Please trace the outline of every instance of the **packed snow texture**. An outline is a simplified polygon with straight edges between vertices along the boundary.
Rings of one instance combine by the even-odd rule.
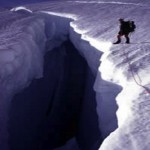
[[[127,0],[121,1],[99,1],[82,1],[50,2],[28,5],[26,7],[19,7],[22,9],[13,9],[10,11],[6,9],[2,9],[0,12],[1,25],[0,26],[0,98],[0,123],[1,127],[0,132],[0,149],[8,150],[8,138],[9,134],[7,126],[8,126],[8,113],[10,104],[13,96],[31,83],[32,79],[37,79],[43,77],[43,71],[44,55],[49,51],[61,45],[68,37],[74,45],[79,51],[80,55],[84,57],[93,74],[97,76],[93,87],[96,93],[97,107],[96,106],[99,122],[99,127],[103,138],[106,138],[99,149],[104,150],[148,150],[150,146],[150,121],[149,117],[150,111],[150,100],[149,96],[150,80],[149,76],[150,70],[150,63],[149,59],[150,53],[149,49],[150,47],[149,22],[150,6],[148,1],[142,1],[135,0],[131,1]],[[122,18],[134,20],[137,26],[136,32],[130,35],[131,39],[131,44],[129,45],[123,44],[124,38],[121,45],[112,45],[111,43],[115,41],[118,30],[118,18]],[[117,112],[118,128],[113,132],[112,132],[116,127],[115,114],[117,109],[116,102],[117,102],[119,108]],[[58,19],[51,15],[62,16],[66,16]]]

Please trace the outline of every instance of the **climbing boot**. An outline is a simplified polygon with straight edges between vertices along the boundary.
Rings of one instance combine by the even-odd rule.
[[[122,41],[117,41],[112,44],[118,44]]]
[[[126,37],[126,44],[130,44],[130,40],[129,37]]]

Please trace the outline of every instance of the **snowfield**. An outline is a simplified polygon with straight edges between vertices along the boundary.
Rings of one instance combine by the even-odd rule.
[[[96,94],[96,111],[98,116],[99,130],[101,132],[102,144],[95,140],[89,150],[97,150],[97,143],[100,150],[149,150],[150,144],[150,75],[150,38],[149,27],[150,3],[147,1],[131,0],[115,1],[101,1],[97,0],[93,1],[64,1],[46,2],[15,7],[10,10],[5,8],[0,8],[0,150],[10,150],[9,140],[10,132],[8,122],[10,118],[10,108],[14,95],[28,87],[33,79],[41,79],[43,76],[44,55],[62,45],[65,41],[69,39],[79,53],[86,61],[95,79],[94,83],[92,87]],[[131,44],[125,44],[124,37],[121,44],[117,45],[112,44],[115,40],[119,29],[118,18],[125,18],[125,20],[134,20],[137,27],[135,32],[130,34]],[[74,145],[69,146],[69,141],[65,146],[59,149],[71,150],[75,150],[79,149],[75,142],[76,148],[73,149]]]

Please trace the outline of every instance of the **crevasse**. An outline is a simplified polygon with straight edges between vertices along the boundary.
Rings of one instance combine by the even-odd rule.
[[[85,92],[96,90],[94,91],[96,98],[97,106],[91,102],[86,102],[86,98],[89,101],[92,96],[88,97],[88,93],[86,93],[84,102],[85,106],[83,107],[84,111],[81,123],[81,129],[88,127],[93,128],[87,124],[85,124],[84,118],[86,118],[88,114],[87,108],[89,108],[88,103],[93,105],[92,108],[92,112],[97,111],[95,115],[98,115],[99,127],[98,131],[101,134],[96,137],[91,138],[90,148],[95,147],[99,147],[100,142],[107,137],[110,132],[117,128],[117,122],[115,114],[117,107],[115,101],[116,96],[120,90],[119,86],[105,81],[101,79],[101,75],[98,69],[100,62],[99,60],[102,54],[102,53],[92,46],[91,46],[89,42],[81,39],[81,35],[74,31],[74,28],[69,24],[74,20],[63,17],[59,17],[51,15],[44,13],[37,13],[33,14],[26,14],[27,16],[19,21],[17,21],[13,24],[12,24],[11,28],[15,27],[16,25],[20,25],[20,29],[17,31],[16,42],[10,40],[11,44],[5,51],[1,51],[2,62],[0,67],[2,68],[0,74],[1,78],[0,83],[1,89],[0,93],[1,97],[1,117],[0,121],[1,127],[0,141],[5,141],[0,144],[0,149],[8,150],[10,146],[12,133],[11,128],[11,124],[8,125],[9,121],[12,119],[14,124],[18,122],[17,120],[10,118],[9,114],[10,110],[15,103],[12,102],[14,95],[19,94],[23,90],[30,86],[31,81],[37,79],[41,79],[43,76],[44,55],[49,52],[53,51],[57,48],[61,47],[61,45],[69,39],[79,53],[85,60],[89,68],[87,72],[87,78]],[[81,141],[85,138],[79,133],[78,139],[80,146],[87,147]],[[31,142],[25,139],[26,145],[29,145],[29,150]],[[101,82],[100,86],[96,86],[96,83],[98,79]],[[11,146],[16,150],[19,146],[15,145],[16,147],[12,144]],[[34,119],[38,125],[38,119],[37,115]],[[30,107],[27,101],[25,107]],[[93,125],[97,126],[96,119]],[[111,106],[111,111],[106,110]],[[93,80],[97,75],[97,80]],[[27,115],[25,111],[22,115]],[[101,90],[98,90],[98,87],[101,87]],[[111,91],[110,95],[106,94]],[[20,122],[22,126],[23,128],[22,122]],[[31,137],[35,138],[34,135]],[[86,142],[89,143],[88,139]],[[8,144],[8,139],[10,140]],[[65,53],[62,55],[66,55]],[[95,81],[95,87],[94,86]]]

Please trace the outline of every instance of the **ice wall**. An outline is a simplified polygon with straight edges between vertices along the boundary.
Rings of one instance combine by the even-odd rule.
[[[1,33],[1,49],[0,54],[1,52],[0,67],[0,98],[1,102],[0,109],[0,123],[1,127],[0,132],[0,149],[8,149],[8,145],[7,141],[8,137],[8,131],[7,133],[8,127],[8,112],[10,105],[11,100],[14,94],[21,90],[23,88],[27,86],[33,78],[38,78],[42,76],[43,51],[45,47],[45,40],[46,40],[44,32],[44,25],[43,21],[37,18],[32,18],[32,23],[29,16],[28,20],[24,18],[19,20],[21,24],[27,25],[25,29],[21,26],[18,27],[18,30],[15,30],[15,26],[19,25],[17,21],[15,25],[14,24],[13,22],[11,26],[5,26],[5,27]],[[38,30],[41,36],[37,36],[36,33],[33,33],[33,29]],[[20,32],[20,30],[24,30],[24,32]],[[36,46],[40,42],[40,46]],[[16,19],[14,16],[14,20]],[[15,37],[14,39],[14,35],[15,33]]]

